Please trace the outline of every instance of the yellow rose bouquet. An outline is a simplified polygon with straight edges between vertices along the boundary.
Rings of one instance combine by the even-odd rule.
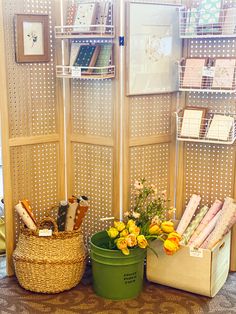
[[[166,195],[166,191],[162,191],[159,195],[154,185],[149,186],[145,184],[147,180],[143,179],[139,181],[135,181],[134,190],[134,206],[130,211],[125,213],[124,221],[114,221],[114,225],[107,230],[109,238],[109,249],[120,249],[124,255],[129,255],[130,251],[129,250],[133,248],[138,247],[145,249],[149,247],[148,242],[149,241],[157,239],[163,241],[163,248],[167,255],[172,255],[179,249],[181,237],[175,230],[173,221],[171,219],[175,211],[174,207],[169,207],[169,201]]]

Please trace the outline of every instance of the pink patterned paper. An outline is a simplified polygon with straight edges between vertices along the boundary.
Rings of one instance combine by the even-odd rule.
[[[176,231],[181,235],[182,235],[188,226],[199,204],[201,199],[202,198],[198,195],[193,194],[190,199],[188,204],[180,221]]]
[[[215,200],[215,201],[212,205],[207,213],[197,228],[190,239],[188,243],[188,245],[191,245],[193,242],[198,236],[202,231],[214,217],[222,207],[223,203],[223,202],[219,200]]]
[[[202,75],[204,66],[206,62],[206,59],[204,58],[187,58],[185,62],[185,66],[184,68],[182,86],[180,87],[195,88],[201,88],[202,86]]]
[[[221,211],[219,211],[213,218],[209,223],[202,231],[197,238],[193,241],[191,245],[192,247],[199,248],[203,243],[215,227],[219,218],[221,214]]]

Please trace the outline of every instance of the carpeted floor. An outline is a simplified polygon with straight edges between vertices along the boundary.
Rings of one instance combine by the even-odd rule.
[[[80,313],[93,314],[91,313],[104,314],[153,314],[162,314],[166,313],[171,314],[204,313],[212,313],[227,314],[236,313],[236,273],[231,273],[225,285],[215,298],[211,299],[152,283],[146,281],[141,295],[136,299],[125,301],[114,301],[103,299],[95,295],[92,288],[91,268],[88,268],[82,281],[77,287],[69,291],[55,295],[47,295],[31,293],[25,290],[19,286],[15,277],[5,277],[5,259],[0,257],[0,314],[17,313],[31,314],[44,313],[60,313],[65,314]]]

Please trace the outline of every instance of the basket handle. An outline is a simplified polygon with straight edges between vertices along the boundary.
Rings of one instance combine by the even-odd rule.
[[[36,232],[38,233],[40,228],[43,223],[47,222],[51,223],[54,227],[54,229],[53,233],[58,233],[58,227],[56,222],[53,218],[49,217],[44,217],[46,218],[41,219],[38,224]]]

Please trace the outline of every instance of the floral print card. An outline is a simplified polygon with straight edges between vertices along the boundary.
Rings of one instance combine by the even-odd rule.
[[[234,89],[235,87],[235,73],[236,59],[226,59],[220,58],[215,60],[215,67],[214,76],[212,84],[212,88],[215,89]]]

